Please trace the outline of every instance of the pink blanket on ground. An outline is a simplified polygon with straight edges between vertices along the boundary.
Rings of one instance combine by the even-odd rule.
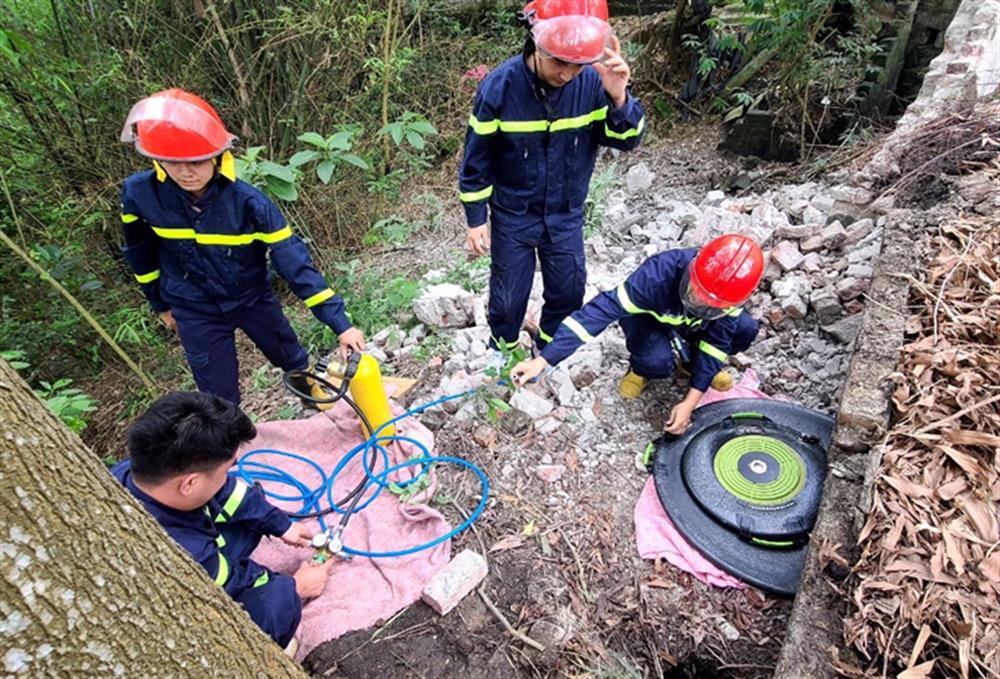
[[[425,584],[449,559],[449,540],[434,547],[405,557],[372,559],[357,556],[351,561],[336,561],[330,568],[330,579],[321,595],[305,603],[302,620],[297,636],[300,643],[297,659],[302,660],[312,649],[349,631],[367,628],[417,600]],[[297,453],[313,460],[329,473],[346,453],[363,441],[357,416],[345,403],[339,402],[331,410],[303,420],[269,422],[258,425],[258,436],[240,452],[267,448]],[[357,549],[379,552],[397,550],[427,542],[449,531],[451,527],[439,513],[423,504],[401,504],[395,495],[385,490],[372,504],[352,517],[345,531],[344,544]],[[251,558],[275,571],[290,574],[315,555],[312,549],[289,547],[276,539],[264,539]],[[263,453],[253,460],[277,466],[292,473],[308,486],[315,488],[320,482],[318,474],[304,463]],[[334,498],[340,499],[356,486],[363,475],[359,454],[336,479]],[[397,424],[397,433],[420,441],[433,451],[433,434],[413,417]],[[420,451],[411,443],[395,442],[388,448],[391,464],[400,463]],[[408,478],[419,471],[420,466],[413,466],[393,475],[393,481]],[[302,504],[274,501],[276,505],[291,511],[299,511]],[[293,494],[288,488],[276,486],[272,489],[281,494]],[[311,520],[306,524],[319,532],[318,521]],[[338,522],[340,514],[330,514],[329,523]],[[375,468],[382,469],[381,460]]]
[[[657,494],[652,476],[647,479],[634,510],[634,517],[637,547],[640,557],[644,559],[662,558],[676,567],[689,573],[701,581],[717,587],[744,588],[745,584],[717,567],[706,559],[681,535],[665,512]],[[759,390],[759,379],[751,369],[747,369],[739,383],[729,391],[721,392],[710,388],[701,399],[699,407],[713,402],[735,398],[770,398]]]

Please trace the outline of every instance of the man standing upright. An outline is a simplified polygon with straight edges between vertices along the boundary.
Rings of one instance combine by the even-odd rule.
[[[477,257],[490,251],[492,258],[488,314],[493,350],[516,344],[529,299],[537,255],[542,267],[544,304],[536,343],[539,349],[549,342],[563,319],[582,305],[586,280],[583,240],[584,206],[599,145],[629,150],[638,146],[646,123],[642,107],[628,91],[630,68],[620,54],[620,44],[608,23],[607,0],[537,0],[526,5],[523,15],[531,30],[522,53],[498,66],[480,85],[469,121],[459,185],[468,225],[467,246]],[[493,233],[487,227],[488,211]]]

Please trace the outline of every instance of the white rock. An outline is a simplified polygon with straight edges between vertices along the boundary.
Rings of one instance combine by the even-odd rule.
[[[413,307],[414,313],[421,322],[434,327],[466,327],[475,324],[475,296],[470,292],[455,284],[445,283],[428,286],[414,302]]]
[[[703,205],[713,207],[720,206],[726,198],[726,194],[720,190],[712,190],[707,193],[705,198],[702,202]]]
[[[772,261],[776,262],[783,271],[788,272],[797,268],[803,263],[804,258],[797,245],[791,241],[781,241],[771,250],[770,254]]]
[[[631,167],[626,174],[626,187],[630,193],[639,193],[648,190],[651,186],[656,177],[645,162],[639,162]]]
[[[554,408],[553,404],[547,399],[538,395],[526,388],[522,388],[517,390],[510,399],[509,404],[514,408],[526,414],[532,419],[536,419],[542,417],[551,413]]]

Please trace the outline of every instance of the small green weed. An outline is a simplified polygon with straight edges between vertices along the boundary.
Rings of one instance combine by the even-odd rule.
[[[88,425],[83,415],[96,410],[95,401],[85,394],[79,389],[70,387],[72,379],[61,378],[52,383],[44,381],[39,382],[41,388],[34,391],[43,400],[51,411],[58,417],[75,433],[79,434]]]
[[[592,180],[589,192],[584,205],[584,237],[589,238],[595,230],[599,230],[602,224],[608,196],[615,183],[617,171],[617,163],[612,163]]]

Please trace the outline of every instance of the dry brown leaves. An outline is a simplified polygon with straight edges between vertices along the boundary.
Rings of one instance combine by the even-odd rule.
[[[883,444],[883,462],[873,490],[873,507],[859,536],[861,550],[851,602],[854,613],[845,621],[844,640],[871,663],[867,668],[838,668],[846,676],[951,677],[1000,676],[1000,537],[997,514],[1000,497],[1000,215],[989,218],[963,218],[944,225],[931,237],[930,250],[937,253],[920,282],[912,286],[906,341],[894,379],[897,422]]]

